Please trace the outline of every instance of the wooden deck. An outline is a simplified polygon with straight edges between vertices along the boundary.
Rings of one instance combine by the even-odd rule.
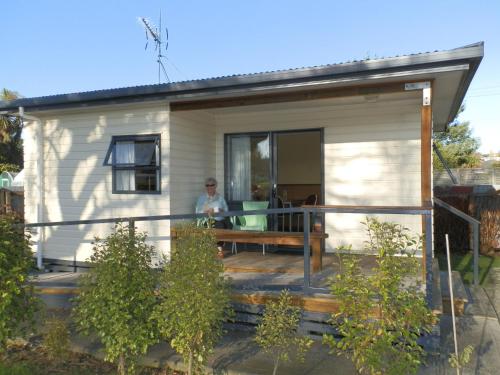
[[[303,274],[304,268],[304,258],[302,254],[284,254],[280,252],[272,252],[268,251],[266,255],[262,255],[261,251],[252,251],[242,250],[240,247],[238,254],[226,256],[226,257],[223,261],[226,272],[236,273],[237,272],[274,273],[280,273]],[[326,269],[332,264],[332,257],[324,257],[323,267]]]
[[[241,250],[236,254],[226,253],[224,260],[225,275],[230,278],[233,286],[236,290],[255,291],[274,291],[286,288],[292,290],[301,290],[304,283],[304,257],[299,248],[296,253],[288,252],[281,250],[273,251],[272,249],[264,255],[258,250]],[[311,264],[311,286],[321,288],[327,288],[329,277],[333,276],[340,271],[338,257],[333,254],[325,254],[323,257],[323,267],[321,271],[313,273],[313,267]],[[367,255],[360,257],[361,266],[364,271],[369,273],[375,264],[375,257]]]
[[[232,284],[231,299],[235,314],[234,325],[241,329],[248,329],[253,330],[261,319],[265,303],[270,300],[277,300],[282,289],[289,289],[292,297],[292,303],[301,308],[302,312],[300,331],[304,334],[320,338],[322,334],[326,332],[336,334],[336,330],[329,323],[332,313],[338,312],[339,301],[327,291],[321,293],[303,294],[303,266],[304,258],[300,248],[295,251],[283,249],[276,250],[270,249],[264,256],[259,248],[246,250],[242,247],[237,254],[232,254],[227,250],[227,255],[223,260],[226,276]],[[49,308],[71,308],[72,304],[69,298],[78,293],[77,280],[80,274],[67,272],[40,273],[33,280],[36,290],[41,296]],[[328,278],[339,272],[339,264],[338,257],[333,254],[324,254],[323,259],[323,271],[311,275],[311,286],[327,288],[328,284]],[[374,255],[359,255],[361,268],[366,273],[371,273],[375,263]],[[440,290],[435,290],[435,297],[441,301]],[[439,315],[443,309],[439,309],[434,312]],[[377,317],[377,311],[373,311],[373,317]]]

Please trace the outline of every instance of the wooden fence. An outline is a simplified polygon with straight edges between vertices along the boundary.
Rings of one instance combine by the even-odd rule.
[[[488,255],[495,255],[500,254],[500,194],[492,190],[489,194],[482,194],[474,193],[473,187],[457,186],[445,188],[439,187],[434,187],[434,196],[444,201],[454,207],[480,221],[480,253]],[[451,213],[447,210],[441,207],[436,207],[434,214],[435,247],[438,252],[444,250],[444,234],[448,233],[450,236],[450,242],[451,248],[458,252],[469,252],[472,248],[472,230],[469,224],[464,220]]]
[[[0,214],[13,214],[21,218],[24,218],[24,191],[15,191],[4,188],[0,188]]]
[[[480,233],[482,253],[492,255],[500,254],[500,195],[475,195],[471,201],[471,212],[477,219],[481,221],[481,231]]]

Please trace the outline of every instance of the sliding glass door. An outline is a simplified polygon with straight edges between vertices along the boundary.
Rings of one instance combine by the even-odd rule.
[[[270,133],[259,133],[257,134],[229,135],[226,139],[226,197],[229,202],[233,203],[245,201],[269,201],[271,194],[271,162]]]
[[[268,201],[270,208],[297,207],[306,204],[310,205],[321,204],[323,200],[323,152],[322,131],[319,129],[238,134],[228,134],[225,138],[225,186],[226,198],[231,209],[241,210],[243,201]],[[284,231],[303,231],[300,215],[287,214],[268,217],[269,229]]]

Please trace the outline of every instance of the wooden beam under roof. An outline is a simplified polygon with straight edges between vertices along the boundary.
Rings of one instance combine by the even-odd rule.
[[[299,90],[288,92],[270,93],[231,97],[212,99],[203,99],[176,101],[170,103],[170,111],[182,111],[234,107],[278,103],[301,101],[305,101],[321,99],[385,94],[401,92],[405,92],[405,84],[411,81],[401,81],[399,82],[394,82],[365,85],[334,87],[318,89]]]
[[[425,94],[423,91],[423,102],[421,108],[421,205],[425,207],[432,207],[432,136],[432,107],[430,97],[426,101]],[[423,280],[427,280],[427,272],[433,272],[427,268],[427,252],[428,241],[423,243],[422,260],[422,271]],[[427,233],[426,225],[424,216],[422,216],[422,231],[424,238],[427,236],[432,236],[432,233]],[[432,85],[428,93],[430,96],[432,92]]]

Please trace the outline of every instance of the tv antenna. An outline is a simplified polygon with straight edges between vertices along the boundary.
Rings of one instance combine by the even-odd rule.
[[[151,22],[144,17],[140,17],[139,20],[143,23],[145,30],[146,36],[146,40],[145,51],[148,47],[149,41],[150,36],[155,44],[155,51],[159,52],[157,53],[158,73],[158,83],[161,84],[161,73],[163,72],[167,82],[170,83],[170,80],[164,65],[163,60],[166,56],[162,54],[162,45],[165,43],[165,53],[168,48],[168,28],[165,28],[165,42],[164,42],[162,38],[161,12],[160,11],[159,23],[159,27],[154,26]]]

